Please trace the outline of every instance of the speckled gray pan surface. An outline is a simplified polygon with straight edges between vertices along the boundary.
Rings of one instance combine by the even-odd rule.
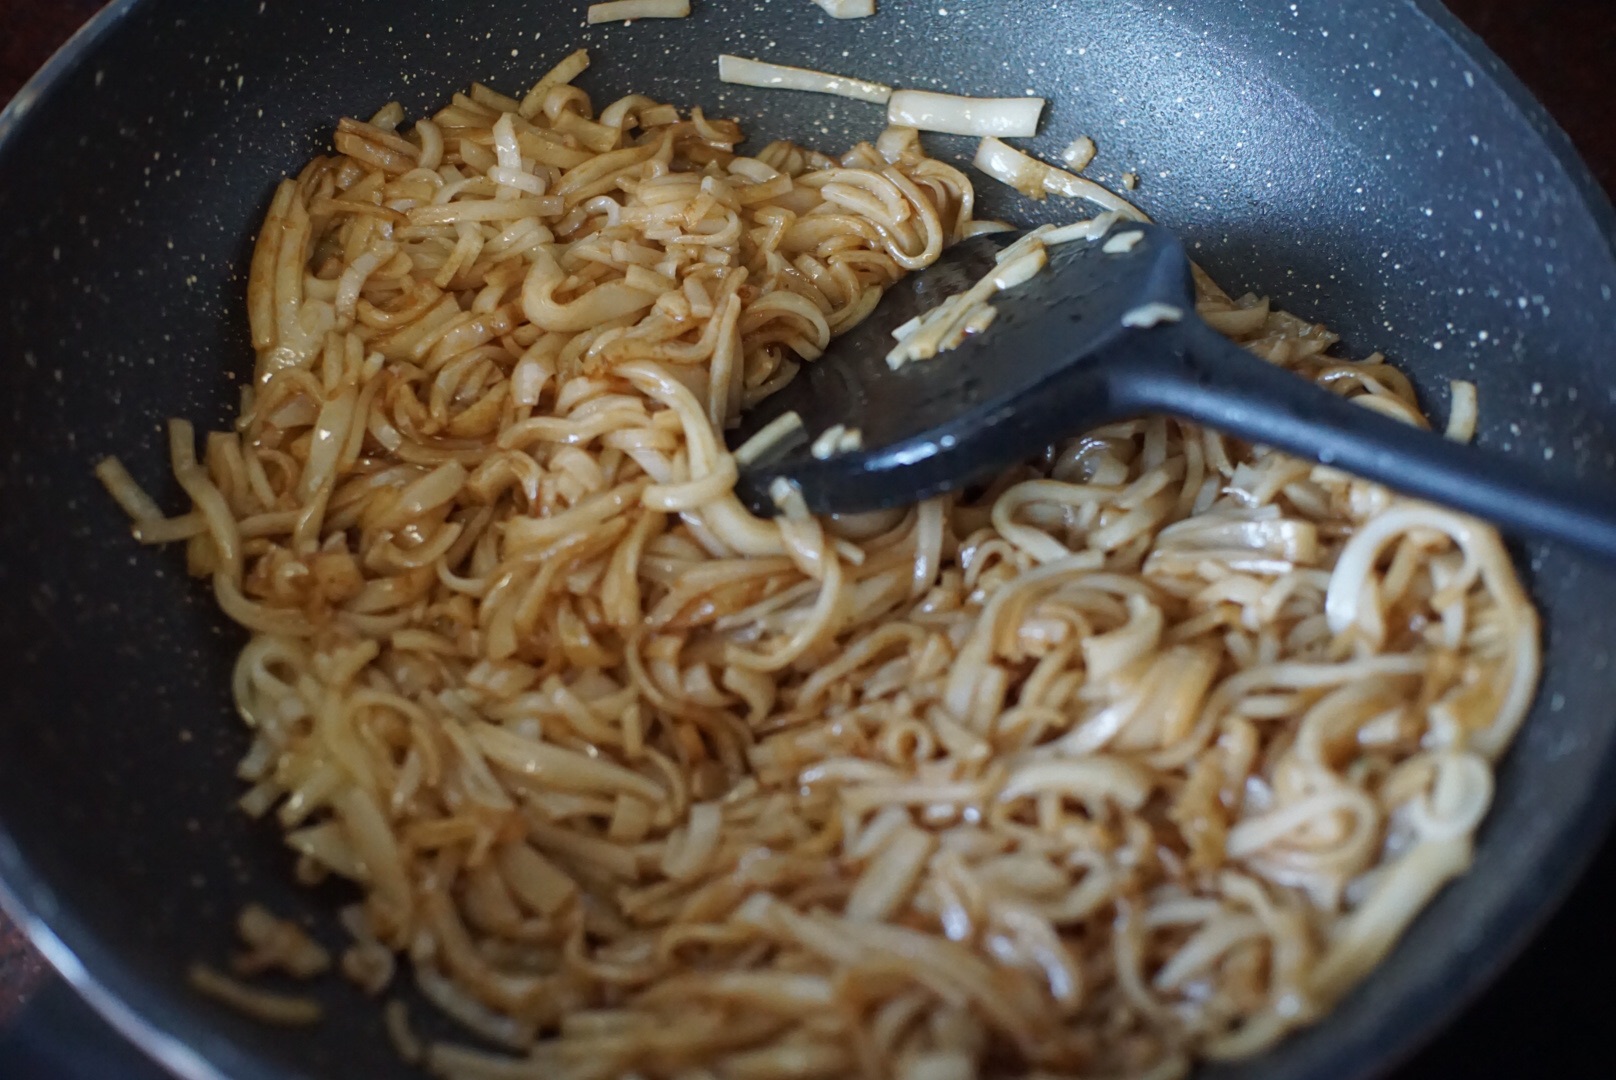
[[[882,0],[878,19],[834,23],[807,0],[696,0],[691,20],[586,28],[580,2],[457,0],[151,0],[118,4],[0,119],[0,594],[0,875],[34,932],[120,1024],[189,1075],[401,1077],[373,1006],[336,980],[318,990],[331,1019],[295,1037],[261,1028],[186,993],[182,973],[192,958],[224,956],[233,914],[249,895],[309,917],[328,940],[341,892],[300,892],[273,827],[250,825],[233,807],[232,766],[246,739],[226,700],[230,657],[241,640],[183,572],[178,552],[139,550],[89,470],[114,450],[172,508],[182,504],[167,472],[160,423],[172,414],[219,425],[251,363],[242,317],[245,255],[275,179],[320,149],[339,115],[366,115],[395,96],[415,115],[475,79],[516,92],[569,50],[588,44],[596,62],[581,82],[599,101],[632,90],[738,117],[758,143],[779,134],[834,149],[879,131],[880,109],[855,102],[720,86],[713,57],[723,50],[842,71],[901,85],[1052,99],[1035,150],[1049,156],[1080,133],[1098,141],[1097,179],[1139,173],[1138,202],[1186,237],[1193,253],[1232,291],[1256,290],[1341,330],[1352,353],[1381,349],[1405,363],[1438,416],[1452,376],[1480,384],[1483,443],[1607,484],[1615,471],[1616,370],[1610,210],[1558,134],[1490,56],[1433,4],[1409,2]],[[1547,670],[1538,705],[1506,763],[1472,874],[1440,897],[1380,971],[1324,1024],[1221,1077],[1345,1079],[1381,1070],[1451,1012],[1526,939],[1595,844],[1611,807],[1616,575],[1549,548],[1519,552],[1548,628]],[[983,182],[989,210],[1023,221],[1075,212],[1054,202],[1036,209]],[[966,140],[936,139],[938,153],[968,156]]]

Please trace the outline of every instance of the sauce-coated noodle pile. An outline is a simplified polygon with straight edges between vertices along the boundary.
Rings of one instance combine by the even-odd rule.
[[[976,229],[971,182],[900,131],[834,159],[781,142],[739,157],[737,126],[630,95],[595,113],[564,70],[518,103],[480,87],[402,136],[398,109],[338,128],[336,149],[278,188],[253,261],[249,305],[258,365],[234,431],[209,435],[199,464],[188,424],[173,423],[172,464],[194,508],[164,520],[113,462],[103,469],[148,542],[185,540],[189,564],[251,636],[235,670],[235,697],[254,734],[243,807],[280,823],[309,883],[335,874],[361,889],[341,970],[380,995],[396,976],[507,1052],[429,1045],[425,1063],[448,1077],[768,1077],[1179,1076],[1193,1059],[1244,1056],[1315,1018],[1373,966],[1435,890],[1466,867],[1499,756],[1525,713],[1538,668],[1536,618],[1492,529],[1327,470],[1161,417],[1107,426],[1005,475],[982,497],[850,520],[755,519],[737,502],[723,428],[871,310],[887,285]],[[1422,425],[1408,381],[1386,363],[1328,358],[1329,332],[1202,282],[1201,312],[1256,354],[1382,411]]]

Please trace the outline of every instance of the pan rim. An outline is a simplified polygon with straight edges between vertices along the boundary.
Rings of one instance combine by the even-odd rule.
[[[0,906],[87,1005],[141,1051],[183,1080],[313,1080],[307,1074],[275,1068],[222,1032],[209,1028],[183,999],[146,985],[108,944],[58,901],[50,883],[30,863],[0,820]],[[1462,974],[1437,1004],[1381,1042],[1372,1058],[1346,1058],[1325,1067],[1314,1080],[1362,1080],[1387,1075],[1414,1055],[1460,1015],[1519,958],[1558,911],[1588,869],[1616,820],[1616,753],[1607,753],[1588,795],[1559,825],[1538,860],[1537,874],[1513,881],[1489,921],[1485,959]],[[1597,227],[1604,247],[1616,260],[1616,207],[1561,126],[1500,57],[1438,0],[1405,0],[1406,4],[1481,69],[1479,74],[1503,92],[1509,106],[1539,137]],[[88,54],[109,38],[136,8],[156,6],[164,0],[111,0],[51,56],[0,111],[0,160],[28,122],[33,109],[80,69]],[[1328,1014],[1309,1030],[1329,1024]]]
[[[1607,752],[1599,772],[1600,779],[1574,815],[1564,821],[1538,862],[1538,875],[1530,879],[1539,888],[1529,891],[1526,878],[1516,883],[1486,926],[1489,948],[1484,961],[1473,966],[1447,995],[1390,1041],[1381,1043],[1382,1052],[1371,1062],[1330,1070],[1326,1080],[1368,1080],[1387,1076],[1408,1062],[1477,1002],[1529,948],[1562,908],[1591,867],[1606,838],[1616,831],[1616,752]],[[1616,202],[1596,178],[1566,131],[1508,65],[1440,0],[1405,0],[1463,54],[1482,66],[1484,76],[1496,85],[1522,120],[1543,139],[1554,162],[1564,173],[1597,226],[1604,248],[1616,255]],[[1317,1023],[1328,1023],[1328,1014]]]
[[[1607,249],[1616,254],[1616,202],[1594,175],[1569,135],[1536,96],[1478,34],[1467,26],[1440,0],[1406,0],[1409,4],[1464,53],[1485,68],[1486,77],[1496,84],[1522,119],[1546,142],[1556,162],[1576,187],[1580,198],[1595,220]]]
[[[194,1036],[198,1027],[196,1014],[168,994],[145,986],[109,946],[57,901],[52,886],[28,863],[4,822],[0,820],[0,908],[82,1000],[134,1047],[181,1080],[312,1080],[304,1075],[269,1069],[262,1060],[226,1036],[211,1034],[205,1049]],[[111,0],[56,50],[0,110],[0,160],[28,122],[35,106],[78,70],[90,52],[108,38],[137,7],[152,6],[160,0]]]

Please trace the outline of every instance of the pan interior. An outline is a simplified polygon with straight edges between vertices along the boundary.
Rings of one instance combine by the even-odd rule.
[[[89,470],[113,451],[171,508],[182,504],[167,471],[161,421],[180,414],[206,426],[225,423],[251,360],[242,308],[246,254],[274,181],[321,149],[340,114],[366,115],[395,97],[415,116],[474,79],[516,93],[565,53],[586,44],[596,63],[580,82],[599,100],[630,90],[739,118],[757,144],[779,136],[836,151],[880,131],[879,106],[720,85],[712,58],[722,50],[932,90],[1052,99],[1035,151],[1049,159],[1080,133],[1101,146],[1090,176],[1115,187],[1125,171],[1142,178],[1137,197],[1233,293],[1254,290],[1344,333],[1350,354],[1380,349],[1407,365],[1432,412],[1442,416],[1450,377],[1480,384],[1483,443],[1601,481],[1616,463],[1609,328],[1616,322],[1609,212],[1558,134],[1493,61],[1436,7],[1385,0],[1350,5],[989,2],[895,3],[874,20],[834,22],[805,0],[697,4],[693,19],[586,28],[580,2],[521,2],[148,0],[118,5],[48,85],[26,91],[0,126],[0,219],[7,223],[0,268],[0,397],[11,419],[0,431],[0,587],[10,599],[0,617],[0,869],[14,895],[144,1027],[171,1033],[170,1063],[198,1076],[405,1076],[381,1032],[379,1011],[337,979],[319,988],[328,1021],[293,1039],[195,999],[183,987],[185,965],[231,948],[233,915],[249,897],[310,916],[330,943],[337,895],[298,891],[274,827],[255,827],[234,809],[233,764],[247,740],[227,701],[229,663],[240,642],[172,552],[141,551]],[[1613,800],[1610,643],[1616,640],[1616,576],[1547,547],[1519,553],[1546,620],[1547,664],[1539,703],[1508,759],[1472,873],[1435,902],[1386,964],[1327,1021],[1256,1060],[1213,1072],[1239,1078],[1357,1076],[1410,1043],[1486,977],[1553,900],[1596,837]],[[1068,204],[1032,205],[982,179],[987,210],[1026,223],[1077,216]],[[969,141],[938,137],[928,143],[945,158],[968,159]]]

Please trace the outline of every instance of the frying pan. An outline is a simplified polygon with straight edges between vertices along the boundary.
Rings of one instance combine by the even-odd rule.
[[[183,505],[168,473],[159,422],[174,414],[223,425],[251,363],[243,306],[246,254],[274,181],[322,148],[339,114],[365,115],[396,96],[416,116],[474,79],[516,91],[572,48],[590,46],[596,66],[580,81],[600,98],[632,90],[738,117],[757,143],[777,135],[838,149],[879,130],[880,109],[859,103],[720,86],[712,56],[722,50],[849,72],[899,85],[990,95],[1048,94],[1053,103],[1033,150],[1047,157],[1084,132],[1102,147],[1091,175],[1114,186],[1126,170],[1143,178],[1137,197],[1229,289],[1271,294],[1283,307],[1341,330],[1349,354],[1381,349],[1405,363],[1429,405],[1441,412],[1449,377],[1480,384],[1483,443],[1602,485],[1616,467],[1613,213],[1564,138],[1494,57],[1431,0],[1133,2],[883,0],[879,18],[835,23],[806,0],[698,1],[693,19],[586,28],[581,3],[527,0],[119,0],[62,52],[0,118],[0,596],[0,871],[8,906],[93,1005],[172,1070],[186,1077],[406,1077],[382,1034],[379,1011],[339,979],[317,987],[328,1021],[294,1036],[259,1026],[186,990],[185,966],[231,948],[233,916],[250,897],[306,918],[330,944],[342,890],[300,891],[276,832],[235,812],[233,766],[247,739],[227,700],[229,662],[241,641],[170,552],[139,550],[89,470],[112,451],[171,506]],[[1208,1070],[1209,1077],[1344,1080],[1382,1073],[1473,995],[1527,939],[1582,867],[1616,804],[1615,670],[1616,574],[1547,546],[1516,552],[1547,625],[1546,667],[1539,702],[1504,765],[1471,873],[1441,894],[1374,975],[1324,1022],[1251,1061]],[[986,210],[1029,223],[1075,210],[1029,204],[983,180]],[[968,155],[964,139],[929,140],[944,157]]]

